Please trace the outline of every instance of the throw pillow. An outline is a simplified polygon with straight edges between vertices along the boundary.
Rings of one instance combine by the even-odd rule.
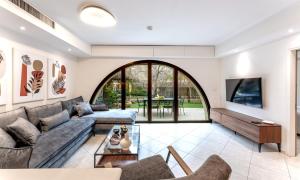
[[[69,120],[70,120],[70,116],[67,110],[63,110],[65,111],[59,113],[52,116],[47,117],[45,118],[41,118],[40,120],[42,132],[46,132],[50,130],[51,129],[52,129]]]
[[[82,102],[78,103],[76,106],[75,104],[75,108],[78,114],[78,116],[82,117],[82,116],[90,114],[93,114],[93,111],[89,103],[87,102]]]
[[[7,126],[9,132],[14,135],[23,143],[29,145],[34,145],[40,135],[40,131],[31,123],[29,121],[22,118],[18,118],[15,122]]]
[[[95,111],[108,111],[109,110],[107,105],[105,104],[95,104],[91,105],[92,110]]]
[[[80,102],[84,102],[83,97],[81,96],[79,97],[65,101],[60,102],[62,103],[62,107],[64,111],[65,109],[68,110],[68,111],[70,115],[70,117],[77,115],[77,112],[75,108],[75,105]]]
[[[10,148],[14,148],[16,145],[16,143],[14,139],[5,131],[1,128],[0,129],[0,147]]]
[[[29,162],[32,152],[32,147],[30,146],[26,147],[20,148],[4,148],[0,147],[0,160],[1,158],[0,164],[0,168],[3,169],[14,169],[25,168],[29,168]]]

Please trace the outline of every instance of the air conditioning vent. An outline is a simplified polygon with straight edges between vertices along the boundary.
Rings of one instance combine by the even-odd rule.
[[[27,3],[22,0],[9,0],[13,3],[19,7],[35,17],[48,25],[53,28],[55,28],[55,22],[53,21],[45,15],[40,12],[36,9]]]

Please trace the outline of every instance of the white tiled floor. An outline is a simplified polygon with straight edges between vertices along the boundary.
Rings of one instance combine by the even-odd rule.
[[[231,131],[217,124],[203,123],[196,124],[141,124],[141,136],[140,159],[156,154],[160,154],[165,158],[167,154],[167,146],[172,144],[179,153],[191,168],[193,170],[197,170],[210,154],[219,154],[225,161],[229,163],[233,170],[231,178],[239,180],[247,179],[252,180],[267,179],[271,180],[300,179],[300,156],[296,157],[288,157],[282,153],[278,153],[276,145],[263,145],[261,154],[258,152],[256,144],[240,135],[236,135]],[[66,168],[89,168],[93,167],[93,154],[101,142],[105,138],[104,134],[93,137],[84,145],[77,152],[64,166]],[[185,175],[173,158],[171,158],[169,164],[170,167],[176,176],[181,176]]]

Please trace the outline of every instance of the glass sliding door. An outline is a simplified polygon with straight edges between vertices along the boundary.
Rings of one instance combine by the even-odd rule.
[[[199,121],[208,120],[204,107],[203,98],[201,94],[196,86],[187,76],[180,72],[178,72],[178,121]]]
[[[134,110],[138,112],[137,117],[137,121],[141,121],[143,122],[148,121],[147,103],[148,101],[148,68],[147,64],[143,64],[139,65],[136,65],[128,67],[125,70],[126,82],[126,109],[130,109]]]
[[[152,112],[152,121],[159,121],[163,122],[174,121],[174,68],[165,65],[157,64],[152,64],[152,108],[151,106]]]
[[[209,102],[203,90],[194,78],[182,69],[166,62],[162,62],[150,60],[146,60],[128,64],[118,68],[102,80],[93,94],[90,102],[96,104],[104,103],[108,105],[110,109],[129,109],[137,112],[137,122],[206,122],[209,120],[208,113],[210,107]]]
[[[117,73],[107,80],[98,92],[95,99],[93,103],[96,104],[104,103],[105,104],[110,108],[108,109],[120,109],[121,107],[121,72],[117,72]]]

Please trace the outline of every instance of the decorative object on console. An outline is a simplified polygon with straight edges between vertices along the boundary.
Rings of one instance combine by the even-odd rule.
[[[66,93],[66,86],[67,70],[65,65],[60,61],[49,59],[48,60],[48,97],[49,99],[54,98],[56,98],[65,97]]]
[[[7,83],[6,85],[7,77],[7,68],[8,62],[12,60],[12,48],[4,44],[1,44],[0,42],[0,105],[6,104],[7,98]]]
[[[45,58],[41,57],[41,56],[15,50],[14,53],[14,61],[13,65],[14,79],[14,85],[13,102],[16,103],[27,102],[32,101],[43,100],[46,86],[44,82],[46,77],[46,73],[47,66]]]
[[[130,146],[131,146],[131,139],[130,141],[128,133],[125,133],[124,138],[121,139],[120,144],[122,148],[122,150],[128,151]]]
[[[116,145],[120,144],[120,137],[118,135],[114,134],[110,139],[110,144],[112,145]]]
[[[127,129],[126,125],[122,125],[120,128],[121,130],[120,135],[123,137],[128,131],[128,127]]]
[[[263,120],[262,123],[274,125],[275,123],[273,121]]]
[[[119,136],[120,129],[113,129],[113,133],[114,133],[110,139],[110,144],[113,145],[118,145],[120,142],[120,134]]]

